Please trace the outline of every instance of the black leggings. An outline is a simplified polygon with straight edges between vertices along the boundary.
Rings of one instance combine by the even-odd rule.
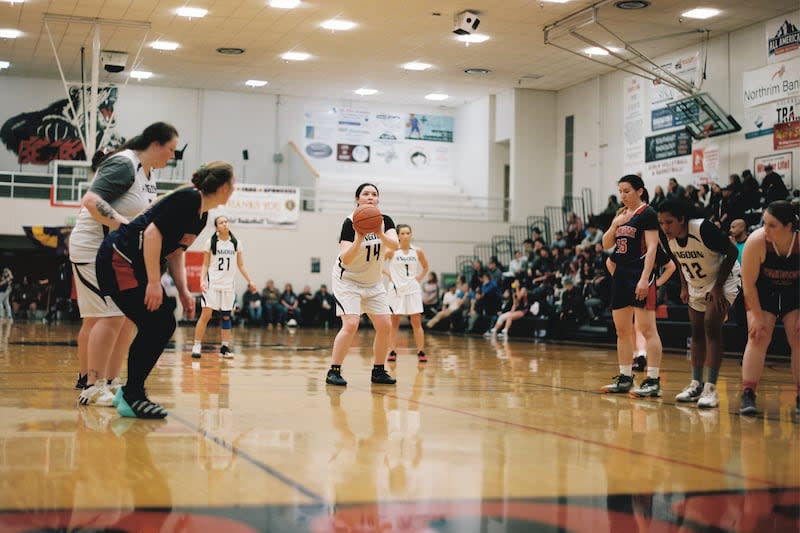
[[[154,312],[148,311],[144,304],[145,286],[141,285],[135,288],[113,294],[112,298],[122,312],[137,326],[138,330],[129,350],[127,382],[125,388],[126,393],[131,393],[135,394],[143,392],[146,380],[175,331],[176,323],[173,312],[167,302],[167,298],[164,293],[161,306]]]

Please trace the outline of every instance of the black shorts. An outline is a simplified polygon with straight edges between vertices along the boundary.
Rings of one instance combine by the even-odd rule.
[[[620,309],[631,306],[641,308],[652,311],[656,310],[656,288],[655,283],[656,277],[654,273],[651,273],[649,284],[649,289],[647,297],[642,300],[638,300],[635,294],[635,290],[642,273],[643,263],[637,262],[630,265],[618,265],[612,278],[611,299],[611,306],[612,310]]]
[[[769,312],[779,318],[783,318],[789,312],[800,309],[800,286],[795,284],[785,287],[779,287],[763,280],[757,280],[756,287],[760,304],[763,311]]]

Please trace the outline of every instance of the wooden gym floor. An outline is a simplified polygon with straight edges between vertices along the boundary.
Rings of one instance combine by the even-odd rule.
[[[800,427],[794,411],[795,391],[788,364],[768,364],[758,391],[758,405],[766,414],[753,420],[738,416],[739,361],[725,360],[719,385],[721,408],[704,411],[676,404],[673,398],[689,381],[689,364],[684,355],[667,354],[663,366],[664,396],[654,401],[597,393],[617,373],[616,354],[608,349],[442,335],[427,335],[428,365],[418,366],[408,330],[402,331],[399,361],[389,367],[398,380],[396,387],[370,385],[372,331],[362,331],[345,362],[342,374],[351,382],[347,389],[330,389],[324,382],[334,331],[235,329],[235,360],[221,361],[214,350],[217,332],[210,328],[208,350],[199,361],[188,356],[193,330],[181,327],[148,382],[148,394],[171,412],[165,421],[121,419],[113,408],[77,407],[74,386],[77,368],[76,325],[1,322],[0,333],[0,531],[122,531],[329,532],[730,531],[800,531]]]

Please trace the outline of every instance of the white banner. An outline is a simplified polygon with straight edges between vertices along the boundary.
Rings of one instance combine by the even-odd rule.
[[[632,76],[624,79],[623,112],[623,132],[624,142],[623,146],[624,174],[636,174],[642,171],[644,160],[644,88],[642,77]]]
[[[675,177],[679,183],[686,182],[692,174],[692,155],[646,163],[645,182],[664,186],[669,178]]]
[[[299,218],[299,210],[300,192],[298,188],[281,186],[236,184],[234,192],[226,205],[214,210],[210,215],[209,219],[222,215],[227,216],[232,226],[240,225],[257,226],[277,228],[295,229]]]
[[[796,97],[750,108],[745,110],[745,119],[742,125],[744,130],[746,139],[773,134],[773,125],[782,123],[800,120],[800,97]]]
[[[779,61],[784,61],[800,56],[800,11],[795,11],[765,22],[767,55],[768,63],[773,63]]]
[[[745,72],[743,76],[743,99],[745,108],[749,108],[779,100],[800,96],[800,57],[784,62],[775,63],[756,70]]]

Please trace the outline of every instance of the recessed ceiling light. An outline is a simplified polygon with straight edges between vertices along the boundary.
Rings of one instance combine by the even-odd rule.
[[[490,69],[484,68],[467,68],[463,70],[466,74],[475,75],[486,75],[486,74],[490,73]]]
[[[168,51],[172,51],[176,50],[179,46],[179,44],[174,42],[164,41],[156,41],[151,44],[151,48],[158,50]]]
[[[246,52],[243,48],[233,47],[220,47],[215,50],[219,53],[225,55],[240,55]]]
[[[681,14],[683,17],[695,19],[707,19],[715,16],[719,14],[720,10],[712,8],[696,8],[685,12]]]
[[[319,24],[322,28],[333,31],[347,31],[353,29],[356,25],[356,23],[347,20],[335,19],[331,19]]]
[[[208,11],[207,9],[190,7],[181,7],[176,10],[177,15],[189,18],[201,18],[207,15]]]
[[[292,9],[298,7],[300,4],[300,0],[270,0],[269,5],[274,8],[287,9]]]
[[[364,88],[360,88],[354,91],[354,92],[359,95],[364,96],[370,96],[378,93],[378,91],[374,89]]]
[[[141,80],[142,79],[148,79],[152,77],[154,73],[147,71],[143,71],[135,70],[130,72],[130,77]]]
[[[23,0],[6,0],[9,4],[14,5],[16,3],[22,3],[25,1]]]
[[[650,0],[621,0],[615,3],[615,7],[625,10],[633,10],[647,8],[650,4]]]
[[[304,61],[310,58],[310,54],[301,52],[288,52],[281,55],[282,59],[289,61]]]
[[[548,3],[557,3],[561,4],[562,3],[566,3],[570,1],[571,0],[540,0],[541,2]]]
[[[588,55],[596,55],[603,56],[610,55],[608,51],[602,48],[598,47],[591,47],[584,49],[583,52]]]
[[[469,43],[481,43],[487,41],[490,37],[484,34],[479,34],[474,34],[457,35],[456,39],[462,42]]]
[[[14,39],[22,35],[21,31],[14,29],[0,29],[0,38]]]
[[[440,93],[432,93],[425,96],[425,99],[435,101],[441,101],[445,100],[449,98],[449,95]]]
[[[0,61],[0,70],[5,69],[10,67],[10,62],[6,61]]]
[[[404,63],[403,68],[407,70],[422,71],[429,69],[433,65],[429,64],[420,62],[409,62],[405,64]]]
[[[261,80],[256,80],[252,79],[246,81],[245,84],[250,87],[262,87],[267,85],[269,81]]]

